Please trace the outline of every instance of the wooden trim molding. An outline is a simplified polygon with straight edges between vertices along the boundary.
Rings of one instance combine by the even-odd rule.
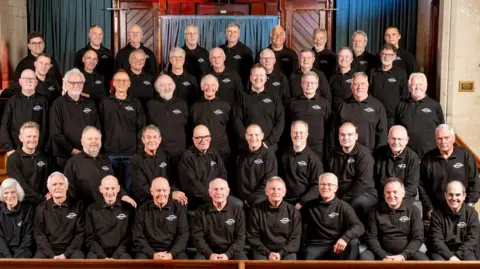
[[[456,136],[456,144],[467,149],[468,150],[472,153],[475,159],[477,166],[479,169],[480,171],[480,159],[470,147],[457,135]]]

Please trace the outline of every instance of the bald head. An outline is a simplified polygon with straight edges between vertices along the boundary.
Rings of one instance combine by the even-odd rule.
[[[407,131],[404,126],[396,125],[390,128],[388,136],[388,143],[391,149],[394,156],[397,156],[402,153],[407,145],[409,140]]]
[[[82,58],[82,62],[84,63],[84,68],[86,72],[91,73],[93,72],[98,63],[98,57],[97,53],[93,50],[87,50],[84,54]]]
[[[211,139],[211,135],[209,129],[204,125],[199,125],[194,128],[193,134],[193,138],[192,139],[196,148],[200,151],[202,152],[206,152],[210,146]]]
[[[150,190],[154,202],[158,207],[162,207],[166,205],[168,201],[170,193],[170,187],[169,183],[167,179],[162,177],[156,177],[152,182]]]
[[[163,177],[158,177],[153,180],[151,186],[152,184],[152,188],[153,188],[157,186],[166,187],[170,188],[170,187],[169,183],[167,179]]]
[[[118,186],[118,179],[114,176],[112,175],[108,175],[104,177],[101,181],[101,185],[112,183],[113,184],[117,184]]]
[[[286,39],[286,34],[284,28],[280,25],[276,25],[278,26],[273,27],[270,37],[272,45],[272,48],[275,50],[281,50],[283,47],[284,43]]]
[[[36,76],[34,71],[31,69],[25,69],[21,74],[19,81],[19,83],[22,89],[22,93],[27,96],[31,96],[35,93],[35,89],[38,84],[38,80]]]
[[[102,195],[105,202],[110,205],[113,205],[117,199],[117,196],[120,190],[120,187],[117,178],[111,175],[109,175],[104,177],[101,181],[101,185],[99,186],[99,190]]]

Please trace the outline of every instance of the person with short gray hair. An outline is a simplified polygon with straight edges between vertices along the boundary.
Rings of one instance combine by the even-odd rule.
[[[351,46],[354,53],[353,58],[352,68],[358,72],[369,73],[372,68],[376,68],[378,64],[378,57],[371,53],[366,50],[366,46],[368,41],[368,37],[366,33],[362,30],[358,30],[353,33],[351,41]]]
[[[129,69],[126,69],[127,73],[129,77],[129,82],[121,84],[122,80],[124,81],[128,80],[124,78],[121,79],[117,78],[117,74],[122,74],[121,70],[116,71],[113,80],[114,85],[116,94],[116,88],[123,86],[128,88],[128,95],[136,98],[140,101],[143,107],[146,108],[146,105],[149,100],[153,99],[155,91],[153,86],[154,82],[154,78],[156,74],[151,74],[145,71],[145,67],[147,58],[147,54],[141,49],[135,49],[130,53],[129,58]]]
[[[327,48],[328,34],[327,30],[322,28],[316,28],[313,33],[313,39],[314,47],[311,49],[314,51],[315,55],[314,67],[319,70],[323,72],[329,81],[332,74],[333,74],[337,66],[337,55],[331,49]]]
[[[204,73],[208,72],[210,68],[209,51],[199,45],[199,30],[198,26],[191,24],[186,24],[184,31],[184,37],[185,43],[182,48],[186,53],[185,63],[184,67],[186,71],[196,77],[197,81],[199,81]]]
[[[350,86],[352,82],[355,71],[352,67],[353,54],[352,50],[348,47],[342,47],[338,52],[337,62],[338,68],[335,70],[330,78],[330,86],[332,94],[332,110],[336,111],[341,102],[347,99],[352,96],[352,92]]]

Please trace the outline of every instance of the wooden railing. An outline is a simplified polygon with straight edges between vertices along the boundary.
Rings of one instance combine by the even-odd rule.
[[[456,136],[456,143],[462,147],[463,147],[469,150],[474,156],[477,165],[478,166],[480,171],[480,159],[470,147],[457,135]]]

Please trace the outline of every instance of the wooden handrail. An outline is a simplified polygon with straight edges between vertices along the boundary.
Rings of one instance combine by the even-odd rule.
[[[467,149],[468,150],[472,153],[475,159],[477,166],[479,169],[480,171],[480,159],[470,147],[457,135],[456,136],[456,143],[460,146]]]

